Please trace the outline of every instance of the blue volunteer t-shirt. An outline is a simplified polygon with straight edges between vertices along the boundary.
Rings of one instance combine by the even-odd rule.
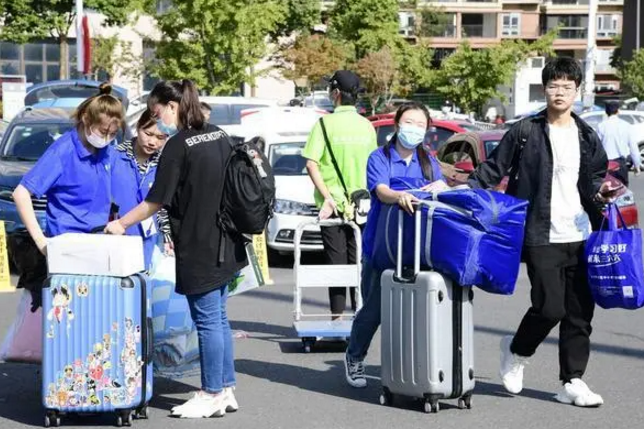
[[[63,135],[50,146],[30,171],[23,177],[21,184],[38,198],[47,197],[46,219],[47,223],[45,235],[51,237],[68,232],[87,232],[108,222],[111,199],[111,156],[113,149],[109,146],[99,150],[94,156],[81,142],[77,130],[73,129]]]
[[[363,234],[363,255],[370,258],[373,252],[373,244],[376,233],[380,209],[383,203],[378,200],[376,193],[376,189],[378,185],[383,184],[390,187],[391,179],[397,177],[401,178],[424,179],[422,168],[415,150],[409,165],[404,161],[393,147],[390,150],[390,159],[385,154],[384,147],[380,147],[371,154],[368,160],[367,167],[367,186],[371,196],[371,209],[368,214],[367,222]],[[438,163],[433,156],[428,155],[431,162],[434,180],[439,180],[443,179]]]

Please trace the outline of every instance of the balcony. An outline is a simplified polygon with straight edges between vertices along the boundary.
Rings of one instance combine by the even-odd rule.
[[[547,13],[588,13],[589,3],[590,0],[548,0],[543,2],[543,10]]]
[[[496,38],[496,28],[489,28],[482,24],[464,24],[461,28],[461,38]]]
[[[595,73],[600,74],[615,74],[616,70],[609,64],[596,64],[595,67]]]
[[[446,24],[448,25],[437,26],[428,31],[428,37],[435,38],[456,38],[456,25],[450,24]]]
[[[581,39],[586,40],[588,34],[587,29],[583,28],[560,28],[558,35],[558,39],[568,39],[566,40],[575,39]]]

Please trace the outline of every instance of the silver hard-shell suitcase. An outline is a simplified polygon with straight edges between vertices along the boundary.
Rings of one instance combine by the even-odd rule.
[[[471,393],[475,386],[473,346],[473,288],[456,285],[438,272],[430,271],[420,271],[420,209],[415,214],[416,231],[414,247],[415,257],[413,271],[402,269],[402,241],[403,211],[399,213],[397,263],[396,270],[386,270],[381,277],[382,296],[381,311],[382,324],[381,371],[382,383],[381,404],[390,405],[395,394],[423,399],[425,413],[438,412],[440,399],[458,399],[458,408],[471,408]]]

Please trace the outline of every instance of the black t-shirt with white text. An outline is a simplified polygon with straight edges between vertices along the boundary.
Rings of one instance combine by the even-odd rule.
[[[146,198],[148,202],[160,204],[167,208],[174,241],[177,266],[176,291],[188,295],[204,293],[223,286],[233,279],[236,272],[246,264],[246,256],[243,246],[235,243],[221,231],[218,221],[218,213],[222,198],[226,162],[232,151],[228,136],[220,128],[207,123],[202,130],[191,129],[183,130],[168,140],[161,154],[154,184]],[[219,263],[219,252],[222,236],[225,241],[225,258],[223,263]]]

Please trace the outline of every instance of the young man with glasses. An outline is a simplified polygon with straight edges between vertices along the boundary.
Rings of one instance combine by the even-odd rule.
[[[601,205],[615,194],[603,181],[607,168],[607,156],[595,132],[571,110],[581,84],[582,72],[577,60],[561,56],[548,63],[542,73],[542,82],[545,89],[547,108],[538,114],[524,119],[510,129],[488,161],[479,166],[470,179],[471,187],[490,188],[498,184],[506,174],[510,177],[507,193],[530,202],[526,224],[523,255],[531,285],[531,306],[523,318],[515,335],[501,339],[501,357],[500,374],[504,387],[514,395],[522,391],[524,366],[553,328],[559,323],[559,377],[564,387],[554,398],[559,402],[585,407],[595,407],[604,403],[602,397],[594,392],[581,380],[589,360],[591,326],[594,310],[594,304],[588,284],[584,251],[584,244],[592,228],[598,228],[602,218]]]

